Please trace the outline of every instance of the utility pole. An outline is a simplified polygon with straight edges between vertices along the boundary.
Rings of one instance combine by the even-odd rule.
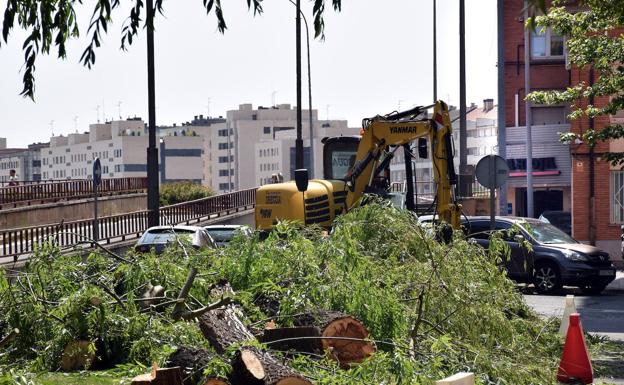
[[[302,110],[301,105],[302,101],[301,84],[301,21],[300,0],[296,0],[296,74],[297,110],[297,137],[295,143],[295,161],[296,169],[300,169],[304,168],[303,155],[302,126]]]
[[[498,135],[497,139],[498,143],[498,155],[506,160],[506,127],[505,104],[505,83],[504,85],[505,73],[504,46],[504,0],[497,0],[497,21],[498,39],[497,43],[498,53],[497,67],[498,73],[498,106],[497,115]],[[505,183],[499,190],[499,215],[507,215],[507,188]]]
[[[459,186],[460,196],[463,196],[467,192],[464,183],[464,174],[467,167],[467,135],[466,112],[466,72],[465,49],[465,0],[460,0],[459,5],[459,19],[460,25],[459,29],[460,45],[460,111],[460,128],[459,132],[460,152],[459,175]]]
[[[531,103],[526,98],[526,97],[530,92],[530,46],[529,42],[530,36],[530,32],[528,28],[524,28],[524,65],[525,85],[525,116],[526,138],[526,161],[527,183],[527,217],[534,217],[533,186],[532,148],[532,143],[531,122],[532,118],[531,113]],[[524,16],[524,20],[528,20],[528,5],[526,0],[524,3],[525,9]]]
[[[153,0],[146,0],[146,22],[148,82],[148,132],[149,138],[147,152],[148,203],[147,201],[148,215],[148,227],[159,226],[159,187],[158,150],[156,146],[155,90],[154,39],[154,17]]]
[[[433,0],[433,98],[434,104],[437,100],[437,10],[436,4],[437,0]]]

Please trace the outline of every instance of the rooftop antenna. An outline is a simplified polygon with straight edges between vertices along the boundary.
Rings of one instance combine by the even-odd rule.
[[[74,116],[73,120],[74,122],[74,128],[76,133],[78,133],[77,125],[78,117],[79,116]]]
[[[102,100],[102,119],[104,123],[106,123],[105,106],[104,100]]]
[[[328,104],[326,106],[326,120],[329,120],[329,114],[330,106],[332,105]]]
[[[97,118],[97,123],[100,123],[100,117],[99,113],[101,106],[99,105],[97,105],[95,109],[96,110]]]
[[[121,110],[122,101],[118,101],[117,104],[119,117],[120,121],[122,119]]]
[[[271,100],[272,106],[276,106],[276,97],[277,91],[274,90],[271,94]]]
[[[207,118],[211,117],[210,116],[210,109],[211,99],[209,96],[207,99]]]
[[[50,124],[51,134],[52,132],[52,137],[54,137],[54,120],[51,120],[49,124]]]

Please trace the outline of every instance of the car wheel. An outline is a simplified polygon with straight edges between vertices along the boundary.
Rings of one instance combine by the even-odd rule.
[[[593,295],[598,295],[602,293],[602,292],[606,287],[606,285],[602,284],[594,284],[590,285],[585,285],[580,287],[581,289],[584,294]]]
[[[560,273],[558,267],[554,264],[550,262],[542,262],[535,265],[533,280],[534,285],[538,293],[543,294],[551,294],[556,293],[560,289],[562,285]]]

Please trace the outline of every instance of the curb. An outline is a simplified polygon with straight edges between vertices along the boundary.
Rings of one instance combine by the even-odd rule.
[[[605,290],[610,291],[624,291],[624,272],[620,271],[616,271],[616,278],[607,286]]]

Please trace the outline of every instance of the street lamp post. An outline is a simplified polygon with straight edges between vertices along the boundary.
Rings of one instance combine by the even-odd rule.
[[[295,161],[296,169],[301,169],[304,167],[303,162],[303,152],[302,129],[302,115],[301,102],[302,98],[301,91],[301,19],[300,0],[296,0],[296,81],[297,103],[296,111],[297,119],[297,137],[295,143]]]
[[[155,96],[154,41],[154,17],[153,0],[146,0],[146,21],[148,80],[148,134],[149,136],[147,152],[148,201],[148,226],[150,227],[159,225],[159,195],[158,160],[158,150],[156,146],[156,129],[155,106]]]
[[[310,47],[309,30],[307,20],[305,16],[301,10],[298,11],[303,19],[306,30],[307,55],[308,83],[309,124],[310,148],[310,168],[309,170],[310,178],[314,178],[314,133],[312,111],[312,103],[311,80],[311,68],[310,51]],[[289,0],[293,5],[298,6],[293,0]]]

